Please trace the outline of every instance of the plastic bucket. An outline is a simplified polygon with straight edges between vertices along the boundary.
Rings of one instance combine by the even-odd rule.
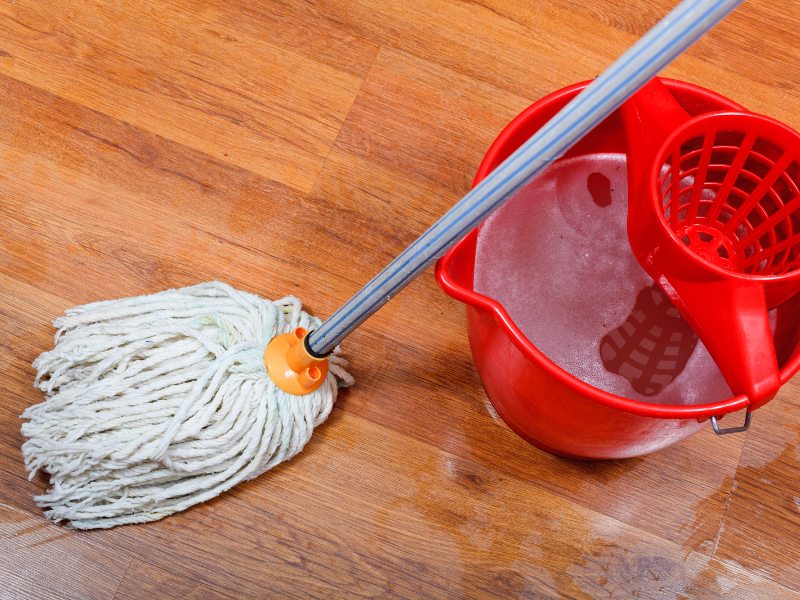
[[[615,459],[643,455],[669,446],[704,428],[708,419],[749,408],[750,400],[741,394],[709,402],[700,401],[687,404],[654,403],[635,396],[611,393],[583,381],[552,360],[531,342],[500,301],[475,290],[476,258],[479,236],[484,225],[472,232],[440,259],[436,268],[437,281],[446,293],[466,305],[468,336],[473,359],[488,396],[499,415],[519,435],[541,449],[556,455],[588,459]],[[493,143],[480,166],[474,182],[480,181],[590,82],[582,82],[555,92],[535,103],[515,118]],[[787,382],[800,367],[800,301],[797,295],[777,308],[774,314],[774,341],[780,369],[781,384]],[[598,153],[625,154],[627,150],[625,134],[619,115],[615,112],[574,147],[560,162]],[[744,110],[741,106],[711,91],[683,82],[663,80],[690,115],[717,110]]]

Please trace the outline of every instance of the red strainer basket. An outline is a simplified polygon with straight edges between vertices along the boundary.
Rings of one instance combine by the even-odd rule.
[[[747,275],[768,276],[792,274],[800,265],[800,191],[798,187],[800,168],[792,152],[786,150],[796,143],[796,134],[778,122],[753,114],[722,113],[704,116],[680,129],[656,158],[656,163],[669,166],[659,179],[660,187],[658,197],[666,224],[694,255],[728,270]]]
[[[621,108],[629,143],[629,202],[628,235],[634,254],[651,277],[657,281],[693,327],[710,352],[734,392],[748,395],[751,411],[772,398],[780,385],[768,311],[800,290],[800,135],[786,126],[760,114],[732,112],[710,113],[691,118],[657,78]]]

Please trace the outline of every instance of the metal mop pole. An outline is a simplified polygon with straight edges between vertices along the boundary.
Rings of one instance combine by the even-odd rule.
[[[706,32],[740,4],[742,0],[684,0],[543,127],[362,288],[306,339],[306,348],[313,357],[323,357],[330,353],[349,333],[387,302],[427,267],[547,167]]]

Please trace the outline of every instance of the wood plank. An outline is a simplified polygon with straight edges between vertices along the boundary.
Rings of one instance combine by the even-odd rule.
[[[130,556],[123,551],[108,552],[97,544],[86,534],[68,530],[50,523],[41,516],[33,516],[27,512],[3,501],[0,505],[0,580],[2,586],[0,596],[8,600],[36,598],[60,600],[64,598],[107,599],[113,596],[131,560]]]
[[[350,31],[340,23],[320,15],[313,5],[308,4],[302,18],[288,6],[281,2],[258,3],[223,0],[205,0],[202,7],[203,19],[218,26],[223,33],[244,34],[254,39],[267,40],[272,44],[287,48],[310,59],[363,78],[366,74],[380,46],[376,41],[370,41]],[[171,0],[164,6],[182,7],[180,0]]]
[[[337,409],[299,458],[258,479],[239,486],[225,497],[152,525],[97,532],[102,541],[132,552],[159,567],[176,569],[205,585],[213,585],[236,597],[257,597],[261,595],[345,597],[384,595],[398,598],[478,596],[482,597],[591,598],[609,596],[674,598],[721,588],[732,597],[798,597],[784,588],[728,564],[722,564],[570,502],[525,481],[460,458]]]
[[[652,0],[633,4],[617,0],[600,4],[568,0],[528,2],[509,2],[505,0],[415,0],[399,3],[376,3],[365,0],[332,0],[312,6],[301,0],[285,0],[281,6],[298,20],[320,21],[325,17],[359,37],[430,60],[472,78],[532,100],[565,85],[596,76],[661,18],[677,3]],[[667,68],[665,74],[715,89],[753,109],[800,126],[797,116],[800,99],[796,70],[790,58],[798,25],[798,15],[769,0],[757,0],[741,7]]]
[[[739,564],[749,571],[767,576],[795,590],[800,590],[800,449],[800,384],[796,380],[782,389],[777,399],[753,414],[753,421],[737,473],[718,542],[716,556]]]
[[[158,568],[135,558],[131,563],[114,596],[114,600],[129,600],[163,598],[179,598],[187,600],[220,600],[233,598],[210,586],[201,584],[189,577]]]
[[[757,600],[763,598],[770,598],[793,599],[798,597],[798,593],[781,586],[767,579],[759,579],[752,574],[731,563],[702,557],[698,566],[703,565],[696,578],[678,597],[682,598],[699,598],[704,599],[729,598]]]
[[[70,2],[34,3],[17,2],[0,8],[0,45],[6,54],[0,65],[1,72],[133,124],[301,190],[310,189],[362,80],[345,69],[335,68],[288,47],[274,44],[258,32],[232,30],[230,17],[218,23],[216,12],[191,3],[161,3],[85,4],[83,10],[73,10]],[[359,60],[364,71],[374,55],[374,48],[360,43],[357,53],[341,53],[340,62],[350,65]]]
[[[530,103],[526,99],[474,81],[430,62],[421,60],[402,52],[382,50],[368,75],[336,143],[336,147],[364,155],[383,165],[400,167],[397,171],[408,177],[427,179],[461,195],[469,189],[476,166],[488,146],[505,124]]]
[[[340,24],[358,36],[445,66],[474,80],[526,97],[535,98],[564,85],[596,76],[625,48],[626,40],[617,29],[573,12],[566,19],[564,11],[551,10],[548,2],[486,2],[445,0],[372,3],[368,0],[331,0],[313,7],[301,0],[286,0],[282,3],[302,21],[311,15],[321,16]]]
[[[783,98],[788,95],[798,99],[800,78],[787,57],[786,50],[796,44],[796,32],[800,24],[800,15],[795,11],[786,11],[778,4],[762,0],[757,0],[741,6],[700,40],[690,51],[691,56],[701,59],[707,66],[733,73],[745,74],[748,80],[769,86]],[[611,0],[600,5],[572,0],[561,0],[547,4],[554,14],[578,14],[582,17],[601,22],[640,37],[670,8],[659,0],[646,0],[632,5],[621,0]],[[494,0],[491,4],[502,5],[502,0]]]
[[[292,189],[164,139],[4,77],[0,86],[17,100],[0,118],[0,148],[5,166],[0,176],[3,198],[0,208],[6,223],[0,269],[19,274],[47,290],[76,302],[141,293],[218,277],[275,298],[295,291],[314,274],[304,296],[333,295],[341,277],[350,277],[348,268],[330,269],[322,243],[316,255],[306,250],[306,240],[297,234],[312,227],[325,232],[325,215],[333,210],[330,202],[312,201]],[[50,197],[55,211],[37,200],[44,196]],[[71,272],[86,285],[79,286],[62,271]]]

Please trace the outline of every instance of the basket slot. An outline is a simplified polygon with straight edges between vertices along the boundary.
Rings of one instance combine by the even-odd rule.
[[[739,174],[756,140],[756,136],[753,132],[748,132],[743,141],[717,194],[707,216],[707,220],[711,221],[715,220],[725,204],[729,194],[734,185]]]
[[[790,216],[800,208],[800,193],[789,202],[783,205],[778,211],[773,214],[751,231],[744,237],[739,240],[739,245],[743,246],[752,243],[768,231],[775,228],[777,224],[785,219],[791,224]],[[788,233],[786,237],[790,237],[792,233]]]
[[[700,197],[703,187],[702,182],[705,181],[712,153],[714,142],[715,132],[709,132],[704,136],[702,149],[697,170],[697,174],[689,203],[689,211],[686,218],[691,222],[697,217],[697,210],[700,203]]]
[[[682,179],[682,173],[680,165],[681,152],[680,145],[676,144],[672,152],[672,161],[671,161],[673,173],[671,179],[671,197],[673,205],[676,201],[680,206],[680,189],[679,185]],[[671,225],[673,228],[677,227],[679,211],[675,209],[671,210],[670,221]]]
[[[763,261],[785,250],[793,248],[795,245],[800,244],[800,234],[795,234],[789,238],[775,244],[756,253],[741,263],[743,269],[751,268],[757,265]],[[790,269],[787,264],[783,264],[781,270],[785,272]],[[763,270],[761,269],[754,269],[757,271]]]
[[[784,153],[778,161],[772,165],[770,169],[761,181],[738,210],[736,215],[727,225],[723,230],[726,235],[731,234],[742,222],[748,218],[749,214],[762,200],[766,194],[772,187],[790,163],[792,159],[790,154]],[[771,217],[767,213],[765,222]]]

